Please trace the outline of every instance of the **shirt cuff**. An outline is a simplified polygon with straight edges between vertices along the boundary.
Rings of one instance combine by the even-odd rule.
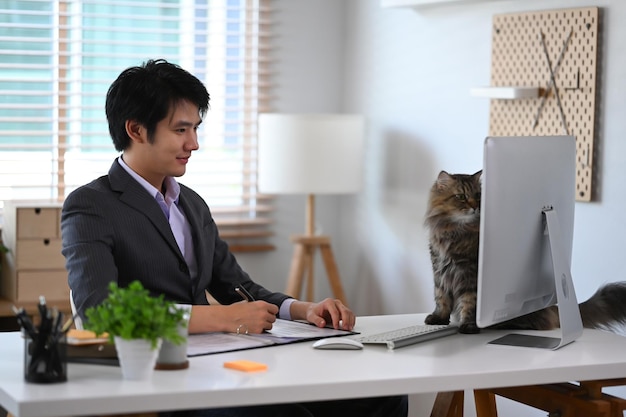
[[[279,318],[287,320],[291,320],[290,307],[292,303],[296,301],[294,298],[287,298],[281,305],[279,309]]]

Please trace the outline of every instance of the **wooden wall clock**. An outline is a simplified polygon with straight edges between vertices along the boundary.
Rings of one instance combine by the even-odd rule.
[[[495,15],[493,19],[492,42],[491,87],[517,87],[525,93],[513,98],[495,98],[491,100],[489,134],[493,136],[521,135],[538,136],[568,134],[575,136],[577,144],[577,163],[576,198],[580,201],[591,201],[593,193],[594,138],[596,127],[596,87],[597,83],[599,8],[583,8]],[[529,169],[533,168],[530,160]]]

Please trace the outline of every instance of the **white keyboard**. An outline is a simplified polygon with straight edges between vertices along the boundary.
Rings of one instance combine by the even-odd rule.
[[[363,344],[386,344],[389,349],[394,349],[453,334],[458,333],[458,326],[454,325],[434,325],[420,324],[376,334],[356,338]]]

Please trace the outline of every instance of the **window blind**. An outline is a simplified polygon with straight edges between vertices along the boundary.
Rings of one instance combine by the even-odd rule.
[[[122,70],[150,59],[163,58],[180,65],[203,81],[211,96],[210,109],[199,130],[200,149],[194,152],[186,174],[178,180],[201,194],[210,206],[223,238],[229,242],[233,251],[270,250],[271,198],[256,193],[256,124],[258,112],[268,111],[270,82],[267,66],[269,50],[270,0],[5,0],[0,0],[0,207],[3,200],[62,200],[75,188],[107,172],[116,154],[109,136],[104,109],[106,90]]]

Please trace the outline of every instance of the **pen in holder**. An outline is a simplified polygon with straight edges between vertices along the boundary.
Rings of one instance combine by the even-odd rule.
[[[33,340],[29,336],[25,336],[24,370],[25,380],[29,382],[40,383],[51,383],[67,381],[67,362],[65,336],[54,342],[49,344],[41,341],[39,337]]]
[[[24,376],[26,381],[37,383],[48,383],[63,382],[67,380],[66,333],[71,323],[62,324],[63,314],[55,309],[50,310],[46,306],[45,301],[42,296],[39,303],[40,322],[39,327],[35,326],[23,309],[14,309],[18,321],[22,328],[25,340],[24,359]]]

